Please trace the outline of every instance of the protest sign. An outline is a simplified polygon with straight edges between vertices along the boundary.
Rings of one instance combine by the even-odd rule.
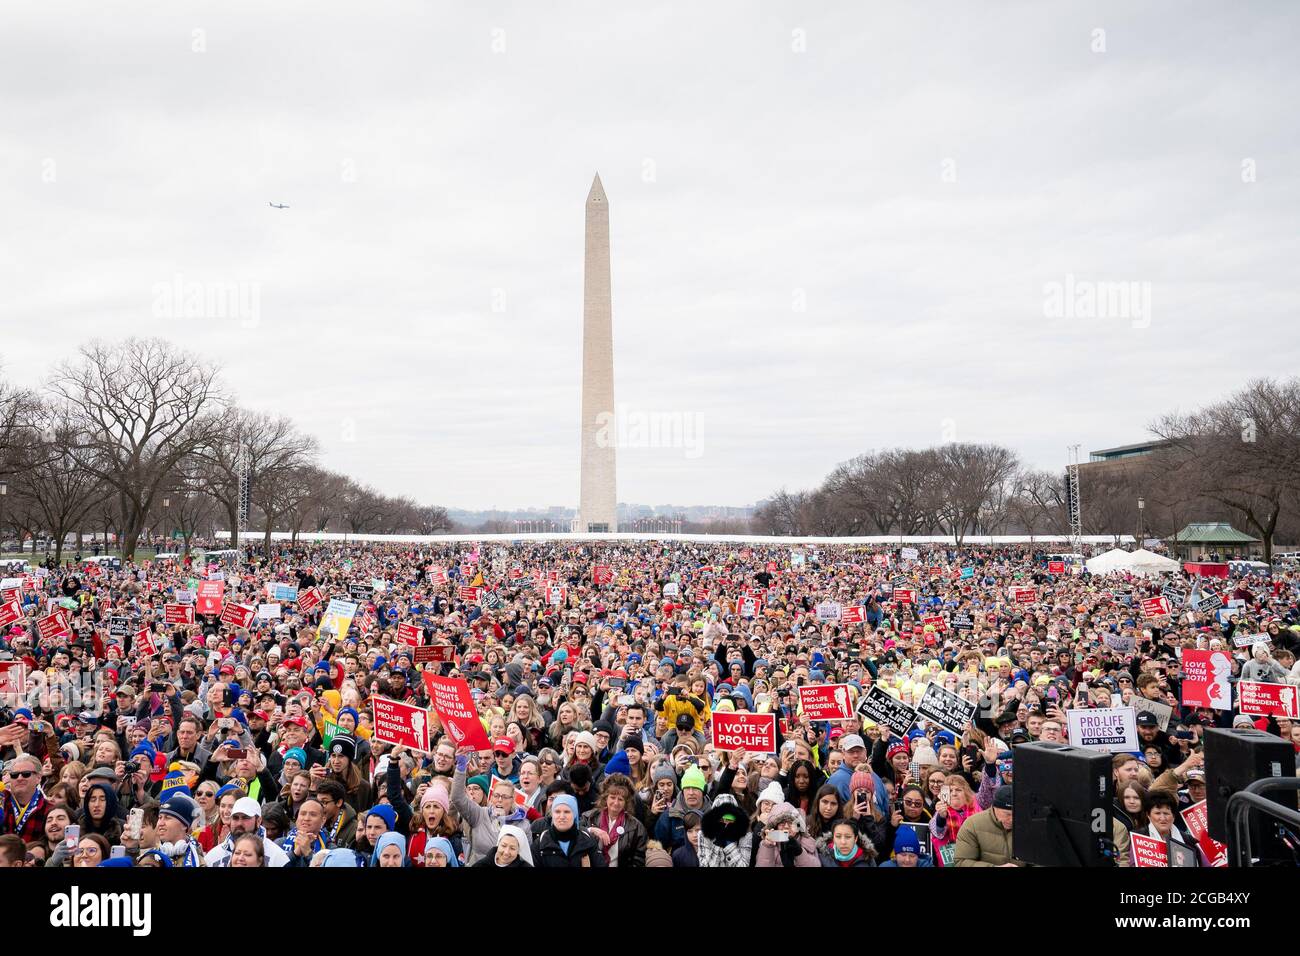
[[[1228,846],[1215,840],[1208,833],[1208,810],[1207,801],[1203,800],[1184,809],[1181,814],[1191,836],[1196,842],[1209,861],[1211,867],[1228,867]]]
[[[1103,635],[1103,641],[1106,647],[1118,653],[1132,653],[1136,646],[1136,637],[1131,633],[1116,633],[1108,632]]]
[[[862,605],[852,604],[843,607],[841,612],[840,623],[846,625],[865,623],[865,609]]]
[[[23,660],[10,660],[8,661],[0,661],[0,698],[12,695],[22,696],[27,693],[26,680],[26,666]]]
[[[936,615],[921,618],[920,623],[922,627],[929,626],[938,632],[945,632],[948,626],[946,621],[942,616]]]
[[[596,585],[601,585],[609,583],[613,580],[612,568],[608,565],[595,565],[593,568],[593,583]]]
[[[188,624],[194,624],[194,615],[195,607],[191,604],[167,603],[164,609],[164,620],[167,625]]]
[[[1238,697],[1238,710],[1243,714],[1259,716],[1278,715],[1294,720],[1300,719],[1300,712],[1297,708],[1297,688],[1293,685],[1241,680],[1237,683]]]
[[[761,607],[761,602],[758,598],[752,597],[742,597],[737,604],[737,611],[743,617],[755,617],[758,613]]]
[[[952,627],[959,630],[974,630],[974,621],[970,614],[966,612],[959,612],[952,615],[950,622]]]
[[[108,632],[111,637],[120,638],[126,637],[130,632],[131,621],[129,617],[115,615],[108,619]]]
[[[1234,646],[1239,648],[1250,647],[1255,645],[1268,643],[1270,639],[1270,635],[1266,633],[1256,633],[1254,634],[1234,634],[1232,639]]]
[[[422,676],[431,701],[431,705],[442,725],[457,747],[470,746],[480,750],[491,750],[491,744],[480,720],[467,681],[462,678],[447,678],[438,676],[429,671],[424,671]]]
[[[424,752],[429,752],[429,727],[427,711],[423,708],[387,698],[377,696],[372,698],[374,724],[371,737],[376,741],[405,747]]]
[[[1168,857],[1164,841],[1136,832],[1130,833],[1132,865],[1139,868],[1168,868]]]
[[[37,621],[38,634],[41,640],[47,640],[71,633],[69,621],[65,609],[60,609],[42,618]]]
[[[232,603],[224,606],[220,617],[221,622],[231,625],[236,628],[247,628],[257,615],[257,608],[251,605],[236,604]]]
[[[321,604],[323,600],[323,596],[318,587],[313,587],[304,591],[300,592],[297,602],[299,612],[305,615],[309,613]]]
[[[744,712],[729,713],[725,712],[714,712],[711,720],[713,745],[716,750],[732,751],[741,749],[756,753],[777,753],[776,718],[774,714],[759,714]]]
[[[900,550],[900,559],[907,561],[916,561],[919,557],[919,549],[912,547],[905,547]]]
[[[224,599],[224,581],[205,580],[198,583],[196,594],[196,613],[202,615],[217,615],[221,613]]]
[[[1224,599],[1216,593],[1212,592],[1202,592],[1199,596],[1193,600],[1193,609],[1202,613],[1208,613],[1216,610],[1224,605]]]
[[[20,605],[17,600],[7,600],[0,607],[0,627],[5,627],[21,619],[23,615]]]
[[[153,640],[152,633],[148,627],[142,627],[135,635],[133,642],[133,650],[148,657],[156,655],[158,650]]]
[[[1131,706],[1110,708],[1072,709],[1066,711],[1069,742],[1075,746],[1110,753],[1132,752],[1140,749],[1136,725],[1136,712]]]
[[[819,685],[805,685],[798,688],[802,712],[811,720],[833,720],[848,719],[852,717],[852,712],[847,684],[823,684]]]
[[[962,734],[975,715],[977,708],[976,704],[944,689],[939,683],[931,682],[927,686],[916,708],[916,717],[926,719],[934,722],[958,735]]]
[[[546,590],[548,604],[555,606],[563,606],[567,601],[567,587],[555,585],[549,585]]]
[[[480,592],[480,588],[475,586],[465,585],[457,588],[457,595],[459,599],[468,603],[473,604],[478,602]]]
[[[676,582],[669,582],[664,585],[662,591],[663,595],[667,597],[675,597],[680,595],[680,584]]]
[[[1022,604],[1033,603],[1036,599],[1036,589],[1032,587],[1020,586],[1013,586],[1009,589],[1010,597],[1013,603]]]
[[[1169,601],[1166,597],[1160,596],[1143,599],[1141,603],[1143,614],[1147,617],[1157,617],[1170,615],[1172,611]]]
[[[419,645],[412,648],[412,659],[415,664],[436,663],[453,660],[454,648],[449,645]]]
[[[412,622],[402,621],[397,626],[397,636],[399,643],[414,647],[420,646],[423,641],[423,628]]]
[[[281,618],[282,607],[280,603],[259,603],[256,615],[258,620],[277,620]]]
[[[350,599],[359,603],[368,601],[373,598],[374,588],[372,584],[363,582],[361,583],[350,583],[348,587],[348,595]]]
[[[489,805],[491,805],[491,800],[493,795],[502,785],[511,782],[500,777],[493,773],[490,779],[488,793]],[[513,800],[517,808],[523,809],[527,803],[527,796],[520,787],[516,786],[513,789]]]
[[[329,602],[318,627],[317,635],[318,639],[332,636],[341,639],[345,637],[358,610],[358,604],[339,598],[334,598]]]
[[[893,592],[893,602],[901,604],[916,604],[916,591],[910,588],[894,587]]]
[[[1135,694],[1130,700],[1137,714],[1145,712],[1151,713],[1156,719],[1160,730],[1167,731],[1169,723],[1173,713],[1173,707],[1165,702],[1150,700]]]
[[[816,605],[816,616],[819,621],[840,621],[842,613],[842,608],[840,604],[833,601],[826,601]]]
[[[1182,702],[1184,706],[1208,707],[1220,710],[1229,710],[1233,707],[1230,681],[1232,662],[1228,653],[1220,651],[1186,649],[1182,655]]]
[[[195,600],[196,595],[194,590],[189,588],[178,588],[173,591],[173,596],[176,603],[188,605],[193,605]]]
[[[1054,575],[1065,574],[1065,566],[1063,561],[1048,561],[1048,573]]]
[[[857,709],[858,715],[877,724],[888,728],[895,736],[904,737],[914,724],[916,719],[916,710],[911,706],[893,697],[877,685],[873,685],[867,694],[860,699]]]

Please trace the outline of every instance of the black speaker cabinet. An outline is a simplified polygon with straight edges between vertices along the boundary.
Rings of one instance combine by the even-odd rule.
[[[1269,777],[1294,776],[1296,772],[1295,752],[1291,744],[1274,735],[1254,729],[1214,729],[1206,729],[1204,740],[1208,826],[1211,837],[1222,843],[1229,843],[1229,830],[1226,811],[1229,797],[1258,780]],[[1251,813],[1251,842],[1255,855],[1271,856],[1281,852],[1273,826],[1258,813]],[[1265,794],[1266,799],[1296,809],[1296,793]]]
[[[1113,816],[1113,790],[1112,759],[1110,754],[1053,742],[1032,742],[1014,747],[1013,782],[1014,805],[1013,848],[1016,859],[1043,866],[1112,866],[1114,861],[1107,855],[1111,845]]]

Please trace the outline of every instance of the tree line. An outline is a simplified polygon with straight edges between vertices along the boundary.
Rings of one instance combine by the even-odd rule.
[[[445,509],[387,495],[319,465],[319,443],[287,418],[241,408],[221,387],[217,368],[161,339],[132,339],[116,343],[92,342],[54,369],[43,389],[22,389],[0,379],[0,478],[8,493],[0,497],[0,542],[13,535],[20,541],[48,537],[59,561],[67,535],[91,532],[117,537],[125,557],[132,558],[142,538],[177,535],[187,550],[194,537],[207,538],[214,529],[232,529],[231,548],[239,545],[241,501],[246,496],[249,527],[259,528],[269,549],[272,530],[291,531],[295,539],[304,532],[401,533],[431,534],[451,530]]]
[[[1191,522],[1224,521],[1262,541],[1265,560],[1271,560],[1275,542],[1300,542],[1300,378],[1281,381],[1258,379],[1222,400],[1193,411],[1161,415],[1148,426],[1155,450],[1109,467],[1081,469],[1082,531],[1086,534],[1128,534],[1169,539]],[[946,535],[959,544],[971,534],[1069,534],[1067,468],[1055,472],[1024,467],[1015,452],[999,445],[952,443],[924,449],[892,449],[865,453],[837,466],[815,489],[778,491],[758,507],[750,527],[757,533],[795,535]]]

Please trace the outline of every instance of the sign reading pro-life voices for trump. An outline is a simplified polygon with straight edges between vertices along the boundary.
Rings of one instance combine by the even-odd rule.
[[[1136,724],[1136,711],[1131,707],[1101,708],[1067,710],[1069,742],[1075,746],[1112,753],[1137,751],[1139,746]]]

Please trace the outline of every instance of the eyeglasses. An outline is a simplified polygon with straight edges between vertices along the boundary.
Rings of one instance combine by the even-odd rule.
[[[903,802],[905,806],[912,807],[919,807],[923,806],[923,801],[919,800],[906,800],[906,798]]]
[[[10,771],[5,775],[11,779],[26,779],[36,775],[36,771]]]

